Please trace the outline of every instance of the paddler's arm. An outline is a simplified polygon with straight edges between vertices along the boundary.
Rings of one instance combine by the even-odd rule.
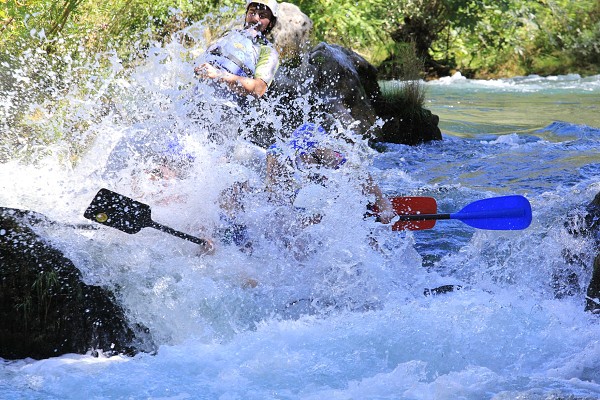
[[[208,78],[223,82],[234,92],[240,95],[251,95],[258,98],[263,96],[265,94],[268,87],[266,82],[258,78],[251,78],[238,76],[217,68],[210,64],[206,63],[195,68],[196,75],[202,78]]]

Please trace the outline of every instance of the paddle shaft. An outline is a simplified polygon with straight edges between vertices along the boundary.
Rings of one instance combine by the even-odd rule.
[[[418,214],[402,215],[398,215],[398,219],[401,221],[417,221],[436,220],[440,220],[451,219],[451,214],[447,213],[445,214]]]
[[[449,213],[435,214],[422,214],[400,215],[398,216],[400,221],[438,220],[457,219],[463,220],[476,219],[488,219],[497,218],[516,217],[520,217],[524,215],[523,210],[519,209],[509,210],[490,211],[470,212]]]
[[[176,230],[167,226],[158,223],[154,221],[150,221],[150,223],[146,226],[153,228],[180,238],[190,241],[197,244],[205,246],[209,244],[207,240],[195,237],[185,233]]]

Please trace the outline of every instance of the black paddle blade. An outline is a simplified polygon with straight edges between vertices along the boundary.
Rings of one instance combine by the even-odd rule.
[[[83,217],[104,225],[109,226],[130,234],[138,233],[142,228],[152,226],[151,211],[150,206],[136,201],[132,199],[106,189],[101,189],[86,210]]]

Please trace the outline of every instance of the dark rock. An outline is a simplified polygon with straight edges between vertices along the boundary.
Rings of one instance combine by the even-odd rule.
[[[585,310],[595,313],[600,314],[600,253],[598,253],[594,261],[593,272],[589,285],[587,289],[586,298],[586,305]]]
[[[596,256],[594,262],[592,276],[587,290],[586,299],[586,311],[590,311],[596,313],[600,313],[600,251],[598,250],[600,247],[600,193],[598,193],[592,201],[587,205],[586,209],[587,213],[585,217],[585,226],[587,233],[594,238],[596,250]]]
[[[439,122],[439,116],[432,114],[428,109],[420,109],[413,112],[408,111],[396,110],[392,107],[389,111],[385,109],[379,112],[379,115],[385,122],[377,141],[379,142],[403,144],[412,146],[429,142],[434,141],[442,140],[442,136],[441,131],[438,126]]]
[[[33,225],[51,223],[45,216],[32,212],[0,207],[0,322],[0,357],[7,359],[35,358],[40,359],[68,353],[86,353],[97,349],[109,354],[117,353],[132,354],[142,351],[155,351],[147,329],[137,325],[130,326],[121,307],[112,293],[104,288],[85,284],[79,271],[70,260],[34,232]]]
[[[269,96],[280,98],[282,112],[285,116],[284,127],[291,133],[303,120],[305,110],[296,110],[292,103],[297,98],[307,98],[311,107],[309,118],[332,121],[337,120],[354,129],[357,134],[366,135],[372,129],[377,117],[371,101],[380,95],[377,80],[376,69],[357,54],[340,46],[320,43],[307,54],[300,65],[295,67],[284,66],[280,68],[272,86],[269,91]]]
[[[434,288],[428,288],[424,289],[424,293],[423,291],[424,296],[434,296],[448,293],[461,290],[463,286],[459,285],[447,284],[449,285],[444,285]]]
[[[377,70],[359,55],[343,47],[324,43],[320,43],[312,49],[309,55],[309,63],[314,67],[313,80],[315,86],[330,113],[348,125],[359,123],[358,133],[364,134],[372,127],[376,120],[376,113],[371,101],[377,101],[380,96],[379,88],[377,82]]]
[[[428,110],[420,108],[409,110],[387,102],[383,99],[378,82],[378,74],[376,68],[355,52],[340,46],[324,43],[320,43],[311,50],[300,65],[295,67],[283,66],[279,71],[269,91],[269,96],[278,98],[281,105],[281,113],[284,117],[283,124],[285,130],[291,132],[302,122],[304,110],[295,110],[291,101],[298,98],[310,99],[312,116],[328,122],[339,121],[351,128],[358,134],[368,138],[375,142],[387,142],[414,145],[442,139],[441,132],[438,127],[439,118]],[[384,121],[383,127],[379,128],[376,123],[379,118]]]
[[[592,201],[587,205],[586,209],[587,213],[585,219],[585,224],[586,228],[595,238],[597,244],[600,244],[600,193],[598,193]]]
[[[579,210],[569,217],[566,224],[567,229],[571,234],[588,238],[593,240],[596,251],[594,258],[592,276],[586,292],[586,305],[585,310],[595,313],[600,313],[600,218],[600,192],[595,197],[585,208],[583,213]],[[581,255],[566,249],[564,256],[569,264],[584,264],[585,255]],[[577,217],[583,214],[583,219]]]
[[[257,103],[259,116],[262,102],[269,102],[281,119],[281,134],[290,133],[308,118],[320,122],[327,128],[339,121],[357,134],[370,139],[371,143],[386,142],[414,145],[442,139],[438,126],[439,118],[419,105],[412,104],[411,100],[392,104],[382,97],[379,82],[382,77],[377,69],[357,53],[344,47],[323,42],[310,49],[309,44],[313,23],[297,6],[283,2],[280,6],[280,15],[278,24],[272,33],[274,45],[278,48],[282,65],[266,95]],[[256,126],[255,132],[248,138],[260,146],[267,147],[275,141],[276,131],[272,125],[259,119],[246,125]],[[295,102],[299,98],[307,99],[310,109],[299,108]]]

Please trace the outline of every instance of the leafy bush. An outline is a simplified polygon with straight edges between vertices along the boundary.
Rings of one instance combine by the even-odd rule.
[[[359,2],[348,0],[289,0],[304,11],[314,22],[316,39],[351,48],[376,64],[393,56],[399,42],[414,42],[418,56],[426,61],[431,60],[468,72],[486,71],[493,74],[502,74],[504,70],[532,73],[543,65],[551,65],[554,58],[563,58],[569,63],[561,65],[563,69],[599,71],[600,49],[600,3],[596,0],[539,0],[534,2],[527,0],[367,0]],[[241,7],[245,3],[239,0],[199,0],[108,0],[101,2],[86,0],[4,0],[0,15],[0,46],[11,54],[25,48],[38,45],[38,41],[52,41],[59,37],[75,46],[83,45],[92,52],[104,49],[109,45],[124,54],[136,53],[133,44],[153,39],[169,39],[171,33],[192,21],[200,20],[210,13],[216,14],[226,7]]]
[[[537,0],[391,0],[385,1],[373,0],[360,2],[324,0],[291,0],[297,5],[314,21],[317,39],[342,44],[355,50],[376,64],[393,57],[398,45],[394,42],[414,42],[418,56],[424,59],[426,65],[436,62],[449,68],[460,69],[467,75],[482,75],[508,76],[512,74],[581,72],[600,73],[600,3],[596,0]],[[562,59],[563,63],[555,63],[554,59]]]

